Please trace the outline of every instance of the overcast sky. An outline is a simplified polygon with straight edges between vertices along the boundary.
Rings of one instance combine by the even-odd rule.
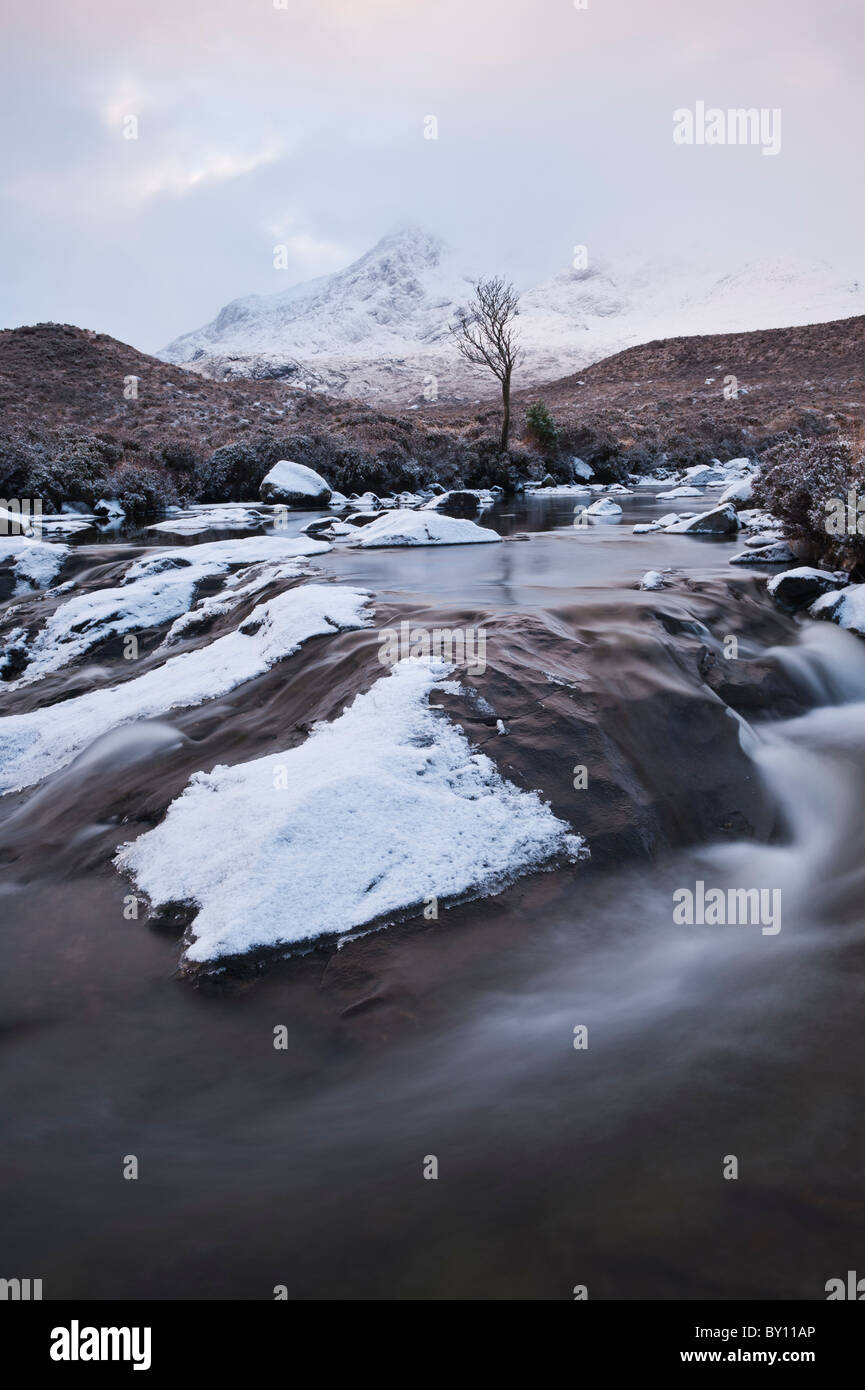
[[[589,0],[585,10],[568,0],[44,0],[2,0],[4,36],[0,49],[0,111],[3,129],[0,327],[53,319],[104,331],[150,352],[210,319],[225,302],[242,294],[272,291],[346,265],[398,222],[410,219],[443,236],[472,262],[509,275],[524,287],[567,266],[578,242],[600,257],[710,253],[722,270],[751,252],[795,251],[851,268],[863,241],[862,136],[865,15],[854,0]],[[673,111],[700,102],[719,107],[781,108],[783,145],[774,158],[751,146],[679,146],[673,143]],[[289,247],[289,269],[273,269],[275,244]],[[438,121],[438,140],[424,139],[424,119]],[[138,139],[123,138],[129,115],[138,119]]]

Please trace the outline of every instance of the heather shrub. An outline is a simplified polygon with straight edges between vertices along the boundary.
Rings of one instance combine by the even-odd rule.
[[[854,438],[790,439],[766,451],[761,460],[761,473],[755,486],[755,500],[784,521],[786,533],[791,539],[804,543],[812,559],[834,567],[848,569],[865,564],[865,534],[846,534],[848,496],[851,491],[865,502],[865,459],[860,441]],[[842,522],[844,532],[835,535],[829,519],[839,513],[838,502],[843,503]],[[864,510],[859,523],[865,533],[865,514]]]
[[[111,472],[106,480],[104,495],[118,499],[130,520],[141,520],[149,516],[163,512],[169,506],[178,504],[179,495],[172,479],[165,470],[136,463],[122,463]]]
[[[209,458],[199,461],[194,470],[199,500],[207,502],[258,500],[260,483],[271,465],[261,459],[253,441],[226,445],[216,450]]]

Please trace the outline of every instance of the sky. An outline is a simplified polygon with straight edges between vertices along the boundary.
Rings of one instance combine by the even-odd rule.
[[[470,264],[508,275],[523,289],[567,267],[578,244],[600,259],[707,256],[724,268],[776,250],[861,270],[864,17],[855,0],[724,0],[584,0],[397,0],[1,0],[0,119],[0,328],[51,320],[102,331],[149,352],[208,321],[233,297],[274,291],[345,266],[400,222],[411,221],[444,238]],[[700,103],[707,108],[780,110],[780,151],[766,156],[758,144],[675,144],[673,113]],[[276,245],[285,246],[285,268],[273,267]]]

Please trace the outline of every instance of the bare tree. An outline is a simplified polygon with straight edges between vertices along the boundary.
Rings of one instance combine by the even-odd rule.
[[[498,276],[477,281],[474,297],[469,304],[458,311],[457,321],[449,327],[461,354],[472,365],[485,366],[497,377],[501,384],[503,407],[501,446],[503,452],[507,449],[510,419],[510,391],[512,372],[520,357],[518,339],[513,321],[518,314],[519,297],[512,284]]]

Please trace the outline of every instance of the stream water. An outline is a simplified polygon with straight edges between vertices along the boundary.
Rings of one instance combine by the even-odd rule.
[[[570,1299],[581,1284],[590,1298],[823,1299],[826,1280],[862,1266],[865,1124],[857,1080],[864,1068],[865,830],[859,810],[865,761],[865,648],[830,625],[800,626],[767,601],[758,571],[728,564],[739,543],[630,531],[670,506],[639,495],[625,499],[622,523],[573,528],[573,497],[502,504],[484,519],[508,538],[502,545],[333,552],[315,559],[318,571],[375,593],[376,628],[315,639],[267,674],[204,706],[114,732],[36,787],[0,799],[3,947],[4,1274],[43,1278],[45,1298],[272,1298],[278,1285],[293,1299]],[[303,737],[312,719],[331,719],[378,675],[378,630],[404,616],[428,626],[484,624],[489,670],[472,684],[494,712],[449,696],[440,701],[510,778],[539,789],[590,843],[591,861],[523,878],[503,893],[292,957],[222,982],[178,977],[178,934],[122,915],[129,886],[110,863],[118,844],[160,820],[195,770],[249,759]],[[698,884],[780,892],[781,926],[676,924],[673,893]],[[76,547],[78,584],[115,583],[143,538]],[[118,651],[110,645],[48,685],[51,700],[115,678]],[[0,715],[45,701],[39,685],[0,694]],[[660,594],[637,590],[643,572],[673,568]],[[588,787],[573,788],[574,765],[588,768]],[[730,634],[738,640],[736,662],[721,655]],[[138,1158],[138,1180],[123,1179],[129,1155]]]

